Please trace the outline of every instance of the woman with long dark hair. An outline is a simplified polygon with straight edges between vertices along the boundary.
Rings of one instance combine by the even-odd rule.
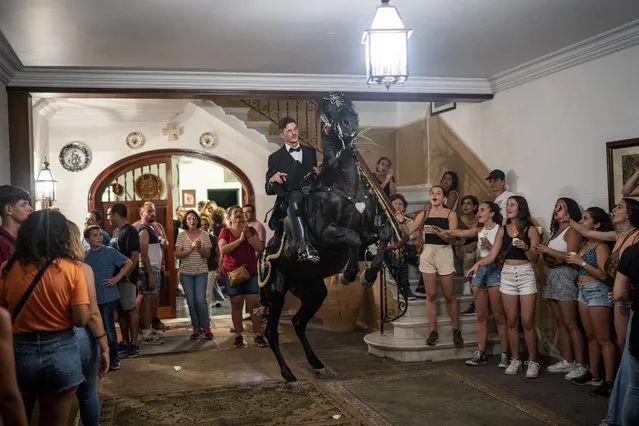
[[[46,209],[31,214],[23,224],[17,238],[15,252],[0,273],[0,305],[8,308],[14,318],[13,329],[18,382],[29,418],[36,400],[39,404],[40,424],[50,426],[67,425],[70,406],[78,386],[84,381],[80,353],[73,327],[83,327],[89,322],[89,298],[86,280],[80,263],[69,258],[71,242],[66,218],[61,213]],[[32,292],[28,294],[28,288],[33,288]]]
[[[440,341],[437,326],[437,279],[440,281],[446,302],[446,308],[451,321],[453,342],[457,346],[463,346],[464,342],[459,326],[459,309],[456,297],[454,293],[454,256],[451,242],[444,231],[457,229],[457,214],[444,206],[444,189],[440,186],[433,186],[430,191],[430,200],[431,208],[418,213],[413,223],[409,226],[405,225],[406,216],[400,212],[396,212],[397,221],[402,224],[404,234],[409,235],[423,227],[424,233],[424,245],[420,256],[419,269],[422,274],[426,290],[426,310],[431,331],[425,343],[430,346],[436,345]]]
[[[616,353],[615,346],[612,336],[612,302],[608,299],[609,288],[604,282],[607,277],[604,267],[606,260],[610,254],[610,245],[594,239],[586,239],[578,254],[568,254],[566,258],[567,262],[578,267],[578,297],[580,317],[588,339],[589,361],[589,369],[582,375],[572,379],[572,383],[579,385],[600,386],[605,383],[609,389],[614,378],[616,366]],[[580,223],[584,228],[601,232],[608,232],[615,229],[608,214],[599,207],[591,207],[585,211]],[[601,360],[603,354],[605,377],[601,375]]]
[[[562,197],[557,200],[554,208],[550,227],[551,237],[547,244],[539,244],[534,247],[535,252],[542,254],[547,266],[547,284],[544,290],[543,298],[550,301],[554,318],[558,327],[560,347],[563,359],[547,368],[550,373],[564,373],[566,379],[570,380],[584,375],[587,371],[585,367],[584,338],[578,323],[578,308],[577,303],[578,289],[575,283],[578,271],[573,265],[566,263],[566,257],[569,253],[576,254],[582,245],[582,236],[570,226],[570,220],[580,221],[582,216],[579,206],[573,199]]]
[[[519,329],[520,319],[523,326],[525,339],[529,357],[526,374],[526,378],[537,378],[539,373],[540,365],[537,361],[537,338],[534,325],[537,286],[533,264],[537,262],[539,256],[531,249],[540,242],[539,232],[533,224],[527,201],[522,196],[512,196],[507,201],[506,207],[507,217],[507,224],[499,230],[489,255],[478,262],[471,269],[471,273],[476,273],[479,267],[492,263],[503,250],[504,263],[501,272],[501,282],[500,289],[504,306],[507,322],[509,344],[512,354],[512,358],[508,367],[505,372],[508,375],[515,375],[522,369],[522,362],[519,358],[519,344],[520,340]]]
[[[586,238],[602,241],[615,242],[610,255],[603,266],[607,276],[605,281],[611,291],[616,275],[617,266],[624,251],[639,240],[639,201],[624,197],[612,210],[612,222],[616,229],[606,232],[601,232],[597,230],[590,230],[573,221],[569,224]],[[621,413],[623,400],[627,386],[627,372],[624,372],[625,365],[622,359],[612,390],[605,382],[591,392],[592,396],[610,397],[606,422],[610,424],[621,424]],[[630,303],[621,300],[613,302],[614,328],[616,336],[616,343],[621,352],[625,349],[627,331],[629,327],[630,311]]]
[[[488,333],[489,304],[496,324],[501,345],[501,355],[498,367],[506,369],[509,365],[508,350],[508,339],[502,297],[499,289],[501,282],[501,273],[498,264],[494,261],[485,265],[480,266],[471,278],[471,283],[474,303],[476,307],[477,337],[477,349],[472,358],[466,361],[466,365],[473,366],[484,365],[487,361],[486,349]],[[472,238],[473,236],[479,240],[476,252],[477,258],[482,259],[488,256],[496,240],[503,221],[500,207],[492,201],[486,201],[479,204],[477,217],[482,227],[474,227],[470,229],[451,231],[450,235],[455,237]]]
[[[457,174],[453,171],[446,171],[442,176],[440,183],[441,186],[444,190],[444,206],[454,211],[456,211],[459,195],[457,191],[459,183],[459,179]]]

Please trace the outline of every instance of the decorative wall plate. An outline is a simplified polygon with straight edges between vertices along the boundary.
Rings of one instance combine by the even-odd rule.
[[[126,139],[126,143],[129,148],[136,149],[142,147],[145,143],[145,137],[142,133],[138,132],[132,132],[127,135]]]
[[[161,192],[161,179],[156,175],[150,173],[146,173],[138,177],[135,182],[135,192],[140,198],[144,200],[148,200],[159,199]]]
[[[59,159],[62,166],[67,170],[72,172],[76,172],[86,169],[91,162],[92,157],[89,147],[80,142],[71,142],[66,145],[60,150]]]
[[[206,149],[211,149],[217,146],[218,142],[218,137],[217,133],[213,132],[205,132],[199,137],[199,142],[202,147]]]

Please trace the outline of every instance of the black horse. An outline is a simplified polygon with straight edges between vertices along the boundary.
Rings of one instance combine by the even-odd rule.
[[[289,389],[297,390],[297,380],[282,357],[279,346],[278,322],[284,305],[285,295],[288,290],[301,300],[301,307],[292,320],[293,326],[316,376],[322,378],[326,377],[325,367],[313,351],[305,334],[306,326],[321,306],[327,294],[324,278],[340,273],[340,281],[345,284],[355,280],[359,271],[359,260],[362,249],[378,241],[378,250],[367,269],[361,274],[362,285],[372,285],[382,267],[384,251],[393,236],[390,224],[392,218],[382,212],[373,188],[357,166],[354,141],[358,131],[358,114],[352,103],[339,94],[332,93],[319,100],[322,129],[323,161],[319,179],[321,184],[307,195],[305,205],[306,219],[310,236],[310,241],[319,253],[321,261],[316,263],[298,261],[298,251],[289,238],[285,238],[283,243],[274,243],[275,248],[264,255],[260,262],[261,281],[266,281],[261,290],[262,303],[269,308],[268,324],[265,333]],[[291,235],[288,217],[284,222],[285,235]],[[265,279],[265,269],[269,269],[269,278]]]

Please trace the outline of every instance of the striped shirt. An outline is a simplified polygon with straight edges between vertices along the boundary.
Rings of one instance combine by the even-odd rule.
[[[191,275],[198,275],[204,273],[208,273],[208,268],[207,259],[202,257],[198,250],[194,249],[185,257],[181,258],[180,269],[180,273]],[[187,231],[178,233],[176,244],[176,249],[181,248],[186,251],[190,250],[191,245],[193,242],[188,235]],[[201,230],[200,233],[199,238],[201,242],[201,247],[206,248],[211,248],[211,242],[207,233]]]

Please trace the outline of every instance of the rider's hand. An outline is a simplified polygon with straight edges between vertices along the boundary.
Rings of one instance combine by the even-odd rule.
[[[287,174],[282,172],[277,172],[269,179],[269,183],[273,184],[277,183],[278,184],[282,184],[286,182]]]

